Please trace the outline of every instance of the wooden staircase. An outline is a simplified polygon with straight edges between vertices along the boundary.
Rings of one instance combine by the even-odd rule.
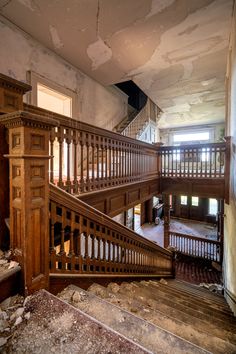
[[[86,291],[74,285],[69,286],[56,297],[43,289],[27,301],[26,310],[32,313],[27,325],[21,325],[7,344],[6,353],[20,353],[23,347],[26,353],[33,353],[40,350],[46,353],[60,351],[64,353],[76,352],[84,354],[91,353],[200,353],[232,354],[236,352],[236,322],[223,297],[182,281],[161,279],[160,281],[146,281],[127,283],[110,283],[106,288],[95,283]],[[35,334],[34,338],[29,338],[29,333]]]

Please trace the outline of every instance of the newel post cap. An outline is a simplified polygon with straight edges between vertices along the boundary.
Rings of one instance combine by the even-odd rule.
[[[57,120],[43,116],[42,116],[28,112],[22,111],[18,111],[0,116],[0,124],[1,124],[8,128],[14,128],[23,126],[42,129],[45,130],[50,130],[54,127],[59,126],[59,122]]]

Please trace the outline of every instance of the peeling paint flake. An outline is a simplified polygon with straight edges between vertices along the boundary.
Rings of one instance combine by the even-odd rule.
[[[60,38],[56,28],[50,24],[49,29],[51,36],[52,41],[55,48],[55,49],[59,49],[63,47],[64,47],[64,45]]]
[[[33,0],[16,0],[20,3],[26,7],[30,10],[34,12],[34,11],[39,10],[38,5],[37,6]]]
[[[92,70],[96,70],[99,66],[110,60],[112,57],[112,51],[110,47],[100,38],[97,41],[89,45],[87,49],[87,54],[90,59],[91,59],[92,63]]]
[[[146,18],[150,18],[152,16],[157,14],[161,12],[166,8],[173,4],[175,0],[152,0],[151,9],[150,13],[146,16]]]

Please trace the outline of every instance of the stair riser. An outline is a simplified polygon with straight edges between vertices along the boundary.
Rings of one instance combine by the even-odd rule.
[[[156,297],[146,289],[143,289],[133,288],[133,296],[141,296],[145,297],[144,301],[148,304],[148,300],[152,300],[156,302],[156,307],[158,310],[158,305],[163,304],[169,307],[171,307],[194,317],[213,324],[218,326],[228,331],[234,331],[236,326],[232,326],[229,322],[229,324],[221,320],[200,312],[199,312],[188,307],[178,303],[174,303],[171,299],[167,299],[166,297],[158,298]],[[121,294],[125,294],[126,290],[125,290],[121,288]]]
[[[185,306],[189,306],[192,308],[202,312],[202,313],[206,313],[213,316],[223,320],[231,320],[236,323],[232,313],[229,310],[225,311],[213,304],[208,303],[210,304],[205,303],[204,299],[199,299],[199,301],[194,300],[193,297],[188,296],[190,297],[183,296],[178,293],[176,293],[173,291],[169,291],[166,285],[166,287],[151,285],[152,284],[148,285],[149,289],[154,291],[160,295],[162,297],[167,295],[176,300]]]

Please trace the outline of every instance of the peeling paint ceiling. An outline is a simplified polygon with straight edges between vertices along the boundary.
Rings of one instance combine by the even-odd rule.
[[[65,1],[51,0],[0,0],[0,13],[22,29],[75,66],[104,85],[108,85],[132,79],[164,112],[158,124],[162,128],[219,122],[223,122],[225,118],[225,89],[224,85],[225,77],[230,25],[233,0],[69,0]]]

